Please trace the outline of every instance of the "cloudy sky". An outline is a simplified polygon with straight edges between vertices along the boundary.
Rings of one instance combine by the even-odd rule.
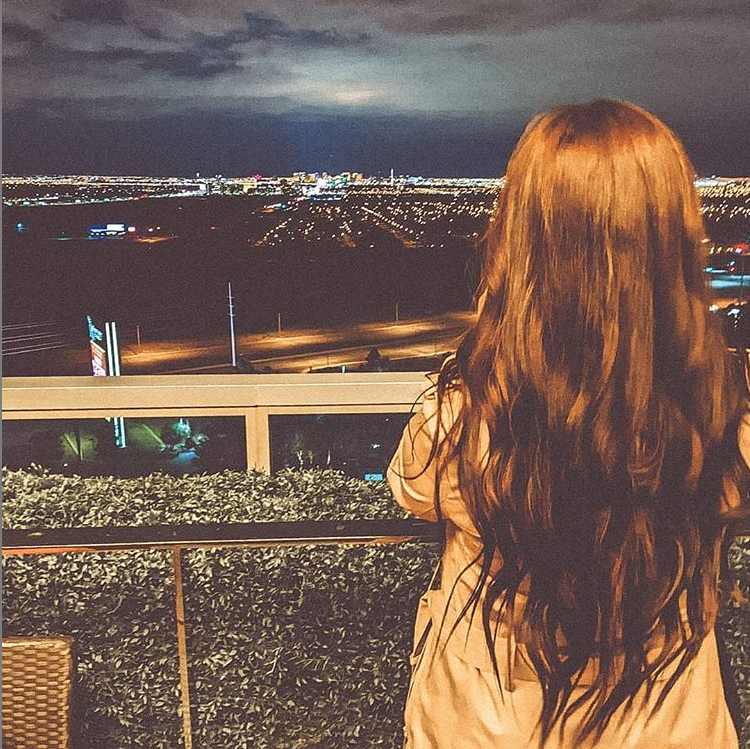
[[[557,103],[606,96],[631,99],[660,115],[682,136],[701,174],[750,174],[750,51],[750,2],[746,0],[501,0],[453,2],[402,0],[5,0],[3,4],[3,172],[74,172],[148,174],[224,173],[289,173],[296,170],[388,172],[420,174],[493,175],[501,173],[513,144],[531,115]]]

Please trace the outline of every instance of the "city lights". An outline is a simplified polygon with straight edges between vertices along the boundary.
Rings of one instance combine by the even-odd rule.
[[[308,371],[337,366],[356,367],[373,345],[384,346],[383,353],[393,361],[451,350],[459,331],[443,315],[469,308],[477,277],[478,249],[505,179],[430,177],[397,174],[395,169],[385,175],[367,176],[358,172],[296,172],[288,176],[238,176],[144,177],[122,176],[3,176],[9,265],[18,293],[16,327],[4,327],[4,362],[22,372],[27,357],[61,351],[53,366],[67,372],[76,371],[74,352],[79,349],[78,315],[69,322],[71,308],[84,302],[93,310],[102,283],[118,291],[118,317],[124,336],[126,372],[209,371],[225,366],[224,313],[215,307],[231,280],[236,303],[239,354],[276,371]],[[750,273],[750,178],[713,178],[696,180],[705,226],[706,279],[716,313],[745,298],[750,288],[744,277]],[[359,320],[395,320],[395,329],[355,331],[351,324]],[[310,329],[347,331],[341,340],[310,339]],[[278,343],[262,331],[277,327],[280,314],[285,324]],[[426,320],[440,322],[426,338]],[[34,297],[40,285],[48,290],[43,300]],[[75,277],[78,267],[86,267],[91,273]],[[408,318],[421,320],[413,331]],[[186,306],[167,300],[190,299]],[[29,298],[45,312],[27,306]],[[144,343],[141,329],[152,333]]]

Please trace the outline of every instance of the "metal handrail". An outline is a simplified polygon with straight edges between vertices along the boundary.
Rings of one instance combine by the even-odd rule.
[[[3,529],[2,555],[47,554],[146,550],[171,551],[177,549],[243,547],[252,548],[277,546],[326,545],[359,545],[410,542],[432,543],[439,540],[443,531],[439,524],[413,518],[399,519],[349,520],[345,521],[319,520],[170,525],[16,529]],[[750,522],[745,519],[730,525],[730,535],[737,537],[750,537]]]
[[[353,373],[246,375],[130,375],[123,377],[60,376],[56,377],[11,377],[2,379],[3,417],[32,417],[37,413],[95,412],[103,410],[162,411],[169,409],[245,409],[274,407],[412,405],[429,383],[422,372],[390,372],[386,373]]]
[[[333,520],[198,524],[178,525],[89,527],[29,529],[11,529],[3,531],[2,555],[43,554],[146,550],[170,550],[195,548],[252,547],[342,544],[382,544],[412,541],[433,542],[440,538],[440,527],[435,523],[412,518],[402,519],[331,521]]]

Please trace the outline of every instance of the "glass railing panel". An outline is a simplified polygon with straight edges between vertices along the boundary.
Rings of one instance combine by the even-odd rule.
[[[387,465],[396,448],[404,427],[410,417],[410,413],[370,413],[342,414],[320,413],[316,414],[273,414],[269,416],[269,426],[272,470],[279,470],[286,467],[301,468],[331,468],[340,470],[351,476],[368,480],[382,480],[385,476]]]
[[[177,475],[247,469],[245,421],[241,416],[192,416],[186,417],[117,417],[90,419],[38,419],[6,420],[3,424],[3,465],[11,469],[27,468],[35,464],[64,475],[144,476],[156,472]]]

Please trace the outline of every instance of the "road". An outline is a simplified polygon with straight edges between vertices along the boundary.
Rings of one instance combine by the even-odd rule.
[[[438,315],[428,318],[386,323],[380,322],[355,324],[341,328],[294,330],[240,335],[237,339],[237,353],[253,363],[258,369],[268,367],[277,372],[305,372],[326,367],[350,367],[363,363],[371,348],[376,347],[382,356],[397,359],[435,355],[452,350],[472,319],[471,312],[459,312]],[[121,374],[192,373],[219,373],[232,371],[229,335],[189,340],[146,340],[145,335],[140,346],[134,343],[123,345],[121,351]],[[84,345],[52,350],[46,349],[4,357],[5,375],[59,374],[91,374]]]
[[[363,362],[371,348],[376,347],[382,356],[394,359],[435,355],[452,349],[471,321],[471,313],[451,313],[425,319],[388,323],[363,323],[339,329],[294,330],[285,332],[242,335],[237,338],[237,352],[259,368],[267,366],[278,372],[303,372],[330,366],[352,366]],[[182,342],[161,341],[144,343],[140,348],[133,344],[122,350],[122,374],[213,372],[231,371],[231,351],[228,337]]]

